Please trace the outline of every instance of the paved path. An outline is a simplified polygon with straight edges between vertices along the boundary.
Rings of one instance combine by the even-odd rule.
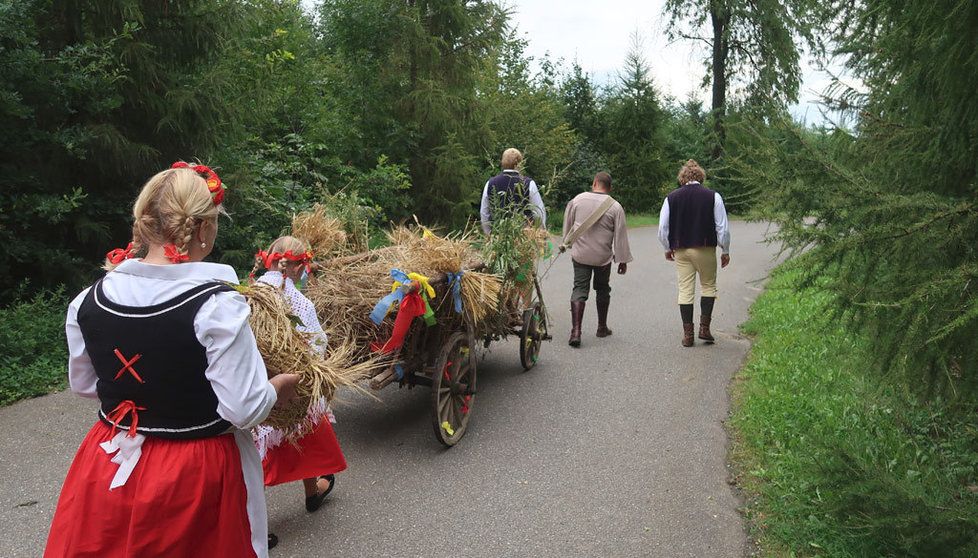
[[[568,348],[571,259],[562,256],[546,280],[545,293],[553,320],[554,343],[544,346],[539,366],[529,373],[521,372],[515,343],[496,344],[480,363],[480,393],[468,434],[457,447],[445,451],[432,437],[427,390],[399,390],[393,385],[380,393],[381,403],[356,397],[337,408],[339,436],[349,463],[327,505],[313,516],[304,511],[299,484],[268,489],[271,528],[282,540],[272,557],[645,557],[739,557],[745,552],[745,535],[736,497],[727,484],[725,419],[729,407],[727,385],[746,354],[749,344],[736,333],[773,262],[774,249],[761,243],[766,226],[733,222],[733,264],[719,275],[721,293],[714,319],[717,345],[682,349],[673,266],[665,262],[655,240],[655,227],[632,230],[631,239],[637,258],[625,277],[613,275],[612,338],[596,339],[594,305],[587,308],[582,349]],[[94,416],[93,402],[61,393],[0,409],[0,533],[0,557],[40,556],[60,485],[72,456]]]

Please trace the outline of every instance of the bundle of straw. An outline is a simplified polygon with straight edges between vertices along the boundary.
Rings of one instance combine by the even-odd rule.
[[[315,204],[311,210],[295,215],[292,221],[292,235],[307,242],[311,247],[314,254],[321,258],[346,252],[348,237],[345,231],[344,223],[338,219],[328,215],[326,208],[320,204]]]
[[[461,282],[461,294],[464,310],[471,324],[477,328],[490,312],[496,310],[499,306],[499,298],[501,287],[501,282],[498,276],[475,271],[468,271],[463,274]]]
[[[361,359],[355,363],[353,348],[337,339],[331,339],[329,354],[325,358],[311,346],[308,335],[296,330],[297,321],[280,290],[268,285],[257,283],[249,286],[233,286],[248,299],[251,310],[249,322],[255,334],[259,350],[265,362],[270,377],[280,373],[297,373],[300,377],[297,389],[299,396],[298,403],[273,410],[264,424],[286,431],[287,438],[294,440],[307,433],[312,425],[306,419],[310,405],[323,399],[328,402],[334,399],[338,389],[342,387],[361,389],[359,382],[374,375],[389,364],[378,358]]]

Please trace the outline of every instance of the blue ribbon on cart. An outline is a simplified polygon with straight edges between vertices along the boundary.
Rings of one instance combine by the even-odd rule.
[[[394,370],[396,379],[400,381],[404,379],[405,375],[405,370],[402,364],[399,362],[394,364]]]
[[[388,295],[382,298],[375,306],[370,314],[370,318],[377,326],[381,323],[390,311],[393,306],[401,302],[406,294],[404,289],[398,288],[393,291]],[[407,286],[411,281],[405,272],[395,268],[390,271],[391,278]]]
[[[463,311],[463,304],[461,296],[461,281],[464,273],[462,270],[458,272],[448,272],[447,275],[452,292],[455,312],[461,314]]]

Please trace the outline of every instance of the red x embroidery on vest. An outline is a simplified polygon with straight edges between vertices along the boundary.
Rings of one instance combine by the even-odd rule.
[[[134,369],[132,365],[141,358],[141,354],[136,354],[131,360],[127,360],[119,350],[120,349],[114,349],[114,353],[123,364],[123,366],[117,373],[114,379],[118,380],[125,372],[129,372],[139,383],[145,383],[139,375]]]

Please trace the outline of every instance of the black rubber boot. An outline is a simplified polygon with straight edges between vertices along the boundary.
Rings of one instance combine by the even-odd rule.
[[[569,341],[569,345],[576,348],[581,345],[581,328],[586,301],[571,301],[572,327]]]
[[[596,306],[598,318],[598,326],[596,334],[596,337],[601,338],[612,335],[612,330],[607,325],[607,319],[610,303],[610,299],[596,299]]]

